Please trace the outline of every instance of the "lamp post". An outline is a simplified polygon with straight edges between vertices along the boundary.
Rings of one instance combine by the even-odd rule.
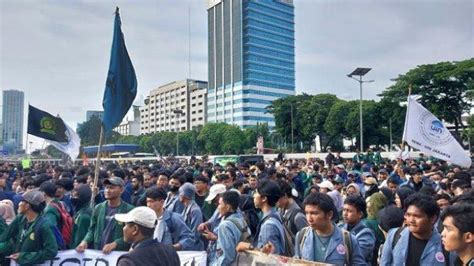
[[[362,99],[362,85],[363,83],[374,82],[374,80],[365,81],[361,78],[371,70],[371,68],[356,68],[353,72],[347,75],[348,77],[353,79],[360,83],[360,88],[360,137],[360,152],[364,152],[363,145],[363,118]],[[354,76],[359,76],[359,79],[352,77]]]
[[[291,118],[291,151],[293,154],[294,150],[294,133],[293,116],[293,105],[291,102],[290,106]]]
[[[180,155],[179,154],[179,115],[184,115],[184,113],[183,111],[179,109],[172,110],[176,117],[176,132],[177,136],[176,147],[176,156]]]

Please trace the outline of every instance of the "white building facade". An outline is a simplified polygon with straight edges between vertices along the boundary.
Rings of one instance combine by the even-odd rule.
[[[187,80],[175,81],[159,87],[151,91],[144,101],[145,105],[140,108],[140,134],[145,134],[164,131],[169,131],[173,132],[190,130],[202,126],[206,123],[207,105],[207,82],[198,80],[186,79]]]

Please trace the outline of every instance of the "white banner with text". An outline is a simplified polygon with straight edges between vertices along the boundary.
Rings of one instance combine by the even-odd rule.
[[[92,250],[88,249],[83,253],[79,253],[74,250],[59,251],[55,258],[52,260],[45,261],[44,263],[38,265],[49,266],[71,266],[75,265],[82,266],[111,266],[116,265],[119,257],[126,252],[112,252],[107,255],[98,250]],[[206,266],[207,255],[205,251],[177,251],[182,266]],[[13,260],[9,266],[19,266]]]

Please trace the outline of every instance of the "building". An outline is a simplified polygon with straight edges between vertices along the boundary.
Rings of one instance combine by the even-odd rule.
[[[260,1],[240,0],[208,0],[208,70],[209,78],[208,101],[208,122],[224,122],[237,125],[242,128],[250,127],[260,123],[267,123],[271,128],[275,126],[274,119],[271,114],[266,113],[266,108],[273,100],[295,94],[295,42],[294,19],[294,6],[292,0],[264,0]]]
[[[90,120],[93,115],[94,117],[94,115],[101,120],[102,120],[102,119],[104,112],[105,111],[97,111],[91,110],[87,110],[86,113],[86,122]]]
[[[126,115],[122,122],[112,131],[115,131],[124,136],[127,135],[131,135],[136,136],[140,135],[140,113],[139,106],[133,105],[133,119],[129,119],[128,115]]]
[[[9,146],[12,150],[11,152],[15,153],[20,152],[23,148],[23,134],[24,112],[24,92],[16,90],[3,90],[3,101],[2,122],[3,126],[2,133],[2,138],[4,143],[4,147]]]
[[[182,131],[191,130],[197,127],[202,126],[206,123],[206,118],[207,82],[189,79],[184,80],[175,81],[159,87],[151,91],[144,101],[145,105],[140,108],[140,134],[144,134],[165,131]]]

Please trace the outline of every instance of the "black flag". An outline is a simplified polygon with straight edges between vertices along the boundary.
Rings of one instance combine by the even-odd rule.
[[[28,126],[27,133],[41,138],[58,142],[68,142],[68,138],[66,134],[67,129],[62,119],[54,116],[46,112],[29,105]]]

